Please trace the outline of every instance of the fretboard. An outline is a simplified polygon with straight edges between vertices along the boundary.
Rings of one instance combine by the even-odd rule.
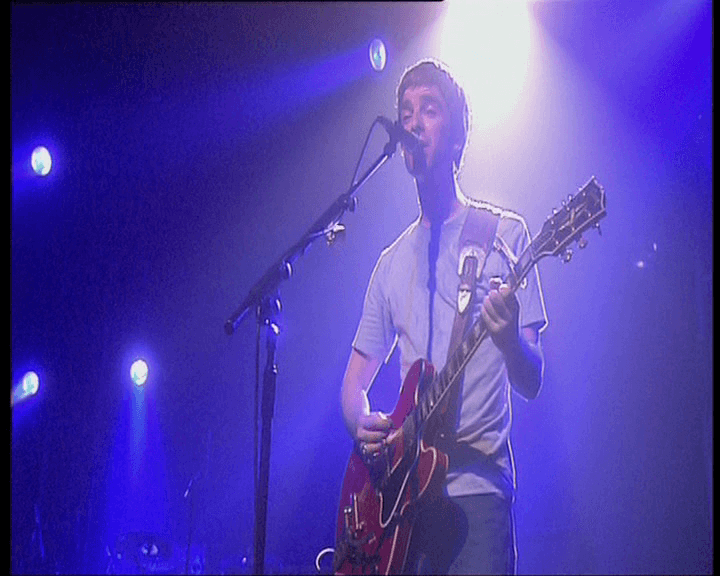
[[[451,387],[458,381],[464,369],[486,336],[488,332],[480,316],[450,356],[445,366],[432,380],[420,397],[413,416],[416,430],[420,430],[423,426],[434,413],[437,407],[442,401]],[[511,293],[514,293],[534,264],[531,254],[531,244],[518,259],[515,265],[510,264],[511,275],[505,282],[509,285]]]

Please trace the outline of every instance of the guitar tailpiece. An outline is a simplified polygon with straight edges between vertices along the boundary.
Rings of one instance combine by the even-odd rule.
[[[379,554],[367,555],[361,547],[374,539],[374,534],[370,534],[362,538],[356,538],[346,532],[345,537],[338,545],[334,555],[333,566],[333,571],[338,572],[346,562],[355,567],[360,568],[362,574],[377,574],[380,558]],[[371,566],[371,571],[366,570]]]

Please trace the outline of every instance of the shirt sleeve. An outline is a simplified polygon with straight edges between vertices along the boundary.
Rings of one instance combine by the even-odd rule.
[[[353,347],[362,353],[374,358],[385,360],[392,348],[395,340],[395,333],[390,306],[386,291],[388,268],[386,258],[387,254],[383,253],[376,264],[366,291],[361,318],[353,342]]]

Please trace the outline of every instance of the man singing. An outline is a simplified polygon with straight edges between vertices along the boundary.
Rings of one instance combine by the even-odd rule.
[[[440,371],[447,360],[458,314],[464,313],[462,293],[468,276],[461,253],[475,255],[468,327],[481,317],[489,334],[473,354],[443,415],[449,429],[443,450],[450,458],[442,497],[423,499],[415,520],[405,566],[407,573],[468,574],[514,574],[516,566],[514,516],[515,470],[510,442],[511,416],[511,388],[528,400],[536,397],[542,384],[543,364],[539,335],[547,323],[537,270],[533,269],[514,294],[503,280],[509,276],[508,258],[492,248],[497,236],[516,257],[531,240],[522,217],[463,195],[457,181],[469,128],[469,114],[464,92],[444,66],[433,60],[423,60],[405,72],[396,91],[400,125],[418,138],[417,148],[401,147],[406,168],[416,183],[420,216],[380,255],[367,288],[363,310],[342,384],[341,402],[345,423],[363,457],[371,458],[382,450],[394,427],[387,416],[371,409],[367,394],[379,368],[396,344],[399,348],[402,379],[416,360],[424,357]],[[491,248],[487,250],[463,251],[466,239]],[[477,238],[478,230],[485,230],[485,236]]]

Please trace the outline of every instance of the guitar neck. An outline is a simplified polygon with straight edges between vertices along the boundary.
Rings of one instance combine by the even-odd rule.
[[[592,176],[583,187],[548,218],[540,231],[531,241],[519,257],[515,257],[510,249],[500,237],[495,237],[494,248],[504,257],[510,272],[505,281],[513,294],[519,287],[526,285],[526,277],[541,258],[549,256],[562,256],[567,263],[573,253],[567,246],[573,241],[577,241],[581,249],[588,243],[582,237],[583,232],[592,227],[599,228],[598,223],[606,214],[606,204],[604,190]],[[435,377],[431,383],[424,391],[414,411],[413,425],[419,430],[433,416],[439,404],[443,401],[451,387],[458,382],[463,371],[472,356],[487,335],[488,331],[480,317],[472,326],[464,338],[450,356],[445,366]]]
[[[472,327],[466,337],[450,356],[444,368],[438,373],[422,395],[415,410],[417,411],[416,420],[418,429],[432,417],[438,406],[444,399],[452,386],[456,383],[470,359],[488,333],[481,317]]]
[[[473,324],[463,339],[449,357],[443,369],[438,373],[419,399],[418,406],[414,409],[417,411],[416,422],[418,429],[432,417],[438,406],[444,399],[453,385],[458,382],[463,371],[474,354],[489,332],[480,316],[477,321]],[[507,281],[511,293],[515,292],[523,279],[532,266],[532,263],[527,263],[527,269],[519,276],[513,274],[514,278]]]

